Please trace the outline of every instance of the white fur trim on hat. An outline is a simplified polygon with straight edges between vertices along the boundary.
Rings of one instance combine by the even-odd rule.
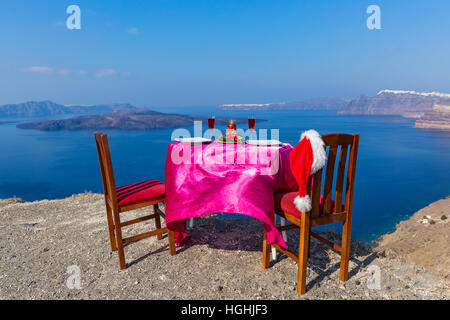
[[[301,136],[301,141],[304,137],[309,138],[313,153],[313,163],[311,167],[311,174],[314,174],[324,167],[327,159],[325,148],[325,144],[320,135],[317,131],[313,130],[309,130],[304,132]]]
[[[311,211],[311,203],[309,195],[305,195],[304,197],[297,196],[294,200],[294,203],[297,209],[301,212],[307,212]]]

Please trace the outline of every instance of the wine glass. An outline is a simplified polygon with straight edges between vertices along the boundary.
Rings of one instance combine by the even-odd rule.
[[[253,116],[249,116],[248,118],[248,122],[249,130],[253,132],[255,129],[256,122],[256,118]]]
[[[208,118],[208,126],[211,131],[214,129],[215,125],[215,116],[212,116]]]

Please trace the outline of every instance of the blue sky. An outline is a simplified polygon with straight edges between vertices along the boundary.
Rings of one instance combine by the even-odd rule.
[[[0,8],[0,104],[46,99],[65,104],[84,104],[128,102],[141,106],[215,106],[225,103],[262,103],[290,101],[323,96],[354,97],[362,94],[373,95],[384,88],[409,90],[450,92],[450,0],[330,1],[210,0],[206,1],[186,0],[116,0],[112,1],[88,0],[79,1],[53,0],[1,0]],[[82,30],[68,30],[66,26],[66,8],[73,4],[80,6],[82,14]],[[376,3],[381,9],[382,30],[370,30],[366,27],[367,7]]]

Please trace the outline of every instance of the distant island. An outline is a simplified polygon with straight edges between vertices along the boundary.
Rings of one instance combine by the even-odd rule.
[[[294,102],[275,103],[263,104],[225,104],[218,107],[221,110],[336,110],[337,113],[342,114],[377,115],[399,115],[412,118],[419,118],[431,110],[435,104],[450,104],[450,94],[435,92],[428,93],[422,92],[399,90],[383,90],[373,97],[362,95],[354,99],[343,99],[331,97],[305,100]]]
[[[21,129],[32,129],[44,131],[49,131],[68,130],[72,131],[83,130],[105,130],[109,129],[132,130],[140,130],[163,129],[188,126],[192,126],[195,120],[203,121],[203,123],[207,123],[207,118],[193,115],[168,114],[150,110],[142,110],[138,111],[124,111],[106,114],[76,116],[68,119],[39,121],[20,124],[16,126]],[[216,124],[225,124],[229,122],[230,118],[216,118]],[[238,118],[233,120],[237,123],[246,123],[247,119]],[[266,120],[257,120],[261,122]]]
[[[338,110],[342,109],[347,105],[350,100],[349,99],[345,99],[330,97],[323,98],[317,98],[298,101],[290,102],[275,103],[263,104],[224,104],[218,107],[219,110]]]
[[[188,126],[196,119],[203,120],[207,119],[196,116],[160,113],[144,108],[139,108],[127,103],[121,104],[106,104],[87,106],[63,105],[48,101],[35,102],[34,101],[18,104],[0,105],[0,117],[10,118],[45,117],[63,115],[79,115],[68,119],[42,121],[20,124],[16,127],[23,129],[35,129],[48,131],[61,130],[121,129],[126,130],[142,130]],[[310,99],[292,102],[257,104],[223,104],[217,109],[230,111],[235,110],[247,110],[251,111],[266,110],[329,110],[334,111],[338,114],[365,115],[398,115],[409,118],[418,118],[415,128],[449,129],[448,111],[446,106],[450,105],[450,94],[435,92],[422,92],[399,90],[382,90],[374,97],[363,95],[353,99],[346,99],[330,97]],[[217,123],[221,123],[230,119],[216,119]],[[245,122],[245,119],[237,119],[238,122]]]
[[[138,108],[130,104],[110,104],[86,106],[74,105],[63,105],[55,103],[51,101],[32,101],[18,104],[8,104],[0,106],[0,117],[8,118],[11,117],[17,118],[42,117],[59,115],[82,114],[98,114],[125,111],[133,111],[142,110],[142,108]]]
[[[450,105],[442,105],[436,104],[431,111],[425,113],[420,119],[415,122],[415,127],[425,129],[433,129],[450,130]]]

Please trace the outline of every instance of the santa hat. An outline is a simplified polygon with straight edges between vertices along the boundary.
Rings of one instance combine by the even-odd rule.
[[[309,212],[311,209],[311,205],[310,196],[306,194],[307,192],[307,186],[309,177],[317,172],[324,167],[327,159],[325,148],[325,144],[318,132],[314,130],[308,130],[302,134],[299,144],[294,148],[290,154],[290,164],[291,170],[299,186],[299,195],[294,199],[294,203],[297,209],[302,212]]]

